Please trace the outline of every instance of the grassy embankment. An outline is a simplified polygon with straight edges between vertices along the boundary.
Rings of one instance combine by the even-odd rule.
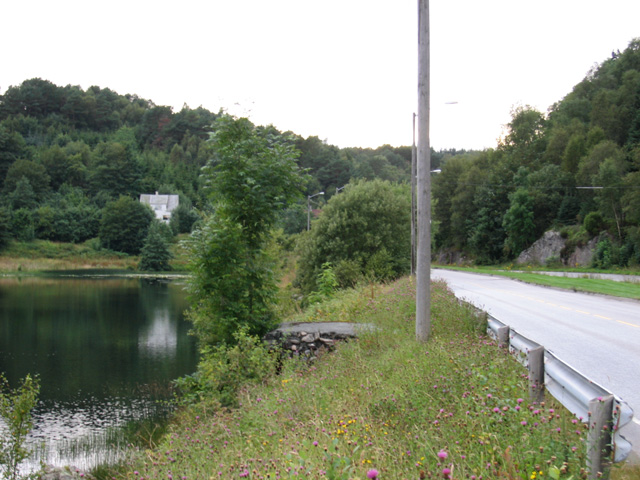
[[[548,270],[553,271],[573,272],[585,275],[580,278],[575,278],[547,275],[534,272],[544,270],[538,267],[532,270],[529,266],[523,271],[514,271],[510,268],[490,267],[458,267],[434,265],[434,268],[445,268],[468,272],[503,276],[529,283],[563,289],[575,291],[615,296],[623,298],[640,299],[640,284],[632,281],[617,281],[602,279],[587,278],[587,273],[606,273],[634,275],[640,276],[640,272],[631,270],[619,271],[601,271],[581,269]]]
[[[295,320],[340,320],[372,323],[378,328],[351,342],[340,344],[333,353],[320,356],[312,365],[293,360],[284,364],[281,373],[258,384],[244,386],[240,393],[241,407],[233,410],[207,409],[202,405],[181,412],[165,438],[156,449],[137,452],[115,477],[119,478],[174,479],[244,478],[389,479],[447,478],[456,479],[584,479],[585,428],[551,398],[544,404],[530,404],[527,398],[526,371],[511,356],[482,333],[484,326],[470,307],[460,305],[442,284],[434,285],[432,293],[432,336],[426,345],[414,340],[415,287],[408,278],[387,286],[342,293],[339,298],[313,308]]]
[[[36,240],[28,242],[20,242],[12,241],[0,254],[0,274],[36,274],[43,271],[56,270],[107,269],[129,270],[135,271],[141,257],[112,251],[100,248],[98,239],[94,239],[80,244],[62,243],[43,240]],[[171,263],[173,271],[185,271],[187,262],[186,254],[180,245],[181,241],[177,240],[169,246],[174,257]]]

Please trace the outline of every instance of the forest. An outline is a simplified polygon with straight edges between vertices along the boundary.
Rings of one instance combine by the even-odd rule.
[[[494,149],[455,156],[444,163],[441,173],[433,178],[434,217],[437,223],[434,248],[440,251],[463,252],[479,263],[509,262],[549,229],[559,230],[568,243],[557,262],[571,254],[571,249],[595,237],[599,239],[593,266],[602,267],[637,265],[640,261],[640,41],[635,38],[624,52],[612,52],[611,57],[592,68],[586,76],[573,90],[543,113],[526,106],[514,107],[507,133]]]
[[[457,252],[481,264],[510,261],[548,230],[557,228],[568,241],[569,249],[594,237],[600,238],[597,260],[600,267],[640,264],[640,39],[634,39],[624,52],[612,52],[611,57],[596,65],[573,90],[543,113],[527,106],[514,106],[507,132],[494,148],[481,151],[432,151],[432,169],[442,170],[432,177],[434,252]],[[132,94],[123,95],[102,87],[57,86],[46,79],[34,78],[7,89],[0,99],[0,249],[12,239],[27,241],[34,239],[79,243],[99,238],[105,213],[128,209],[123,197],[135,200],[143,193],[170,193],[180,195],[180,208],[171,220],[172,233],[186,233],[211,209],[201,171],[213,154],[209,140],[215,120],[224,113],[185,105],[177,112]],[[338,148],[314,136],[304,138],[292,132],[279,132],[272,126],[257,126],[262,135],[279,134],[298,151],[298,165],[307,172],[306,196],[324,192],[313,208],[319,208],[348,183],[373,179],[405,184],[410,181],[411,147]],[[278,225],[288,235],[306,230],[307,198],[280,214]],[[123,247],[102,241],[102,246],[138,254],[142,244]]]
[[[180,207],[172,222],[173,233],[188,232],[195,221],[206,213],[208,208],[201,171],[212,155],[208,140],[215,121],[223,112],[213,113],[201,107],[193,109],[186,105],[178,112],[134,95],[121,95],[109,89],[93,86],[85,90],[77,86],[58,86],[46,80],[35,78],[8,88],[0,102],[0,248],[11,239],[28,241],[34,238],[77,243],[98,237],[105,207],[112,211],[121,196],[138,199],[140,194],[157,192],[180,194]],[[395,148],[387,145],[374,149],[351,148],[339,149],[313,136],[303,138],[291,132],[279,132],[272,126],[260,127],[263,134],[276,133],[287,137],[299,152],[298,163],[311,177],[306,187],[309,195],[325,190],[326,196],[317,200],[324,202],[352,179],[382,178],[394,182],[408,182],[412,147]],[[282,214],[281,224],[286,233],[297,233],[306,227],[306,199]]]

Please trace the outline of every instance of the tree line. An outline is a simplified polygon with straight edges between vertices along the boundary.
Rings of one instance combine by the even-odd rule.
[[[610,58],[591,69],[587,76],[545,114],[527,106],[514,107],[507,133],[494,149],[454,156],[442,165],[440,174],[433,177],[434,217],[436,223],[435,250],[463,252],[480,262],[491,263],[511,260],[551,228],[559,229],[568,242],[559,261],[566,260],[574,247],[598,235],[602,245],[597,249],[596,266],[633,265],[640,263],[640,39],[634,39],[624,52],[613,52]]]
[[[194,221],[210,208],[201,171],[213,155],[210,137],[216,120],[223,112],[214,113],[200,107],[194,109],[184,105],[179,112],[134,95],[121,95],[109,89],[93,86],[85,90],[77,86],[58,86],[47,80],[34,78],[7,89],[0,99],[0,244],[6,244],[10,239],[27,240],[35,238],[77,243],[98,237],[105,207],[123,196],[136,199],[143,193],[179,193],[181,209],[174,226],[176,232],[189,231]],[[291,132],[285,132],[288,142],[299,151],[298,165],[311,176],[304,193],[326,192],[325,201],[353,178],[371,179],[380,178],[396,182],[405,182],[409,180],[411,147],[393,147],[386,145],[376,149],[349,148],[340,149],[314,136],[304,138]],[[280,215],[280,224],[287,233],[296,233],[306,228],[306,202],[302,200]],[[265,134],[281,134],[273,126],[256,128]],[[132,251],[138,252],[142,245],[137,245]]]

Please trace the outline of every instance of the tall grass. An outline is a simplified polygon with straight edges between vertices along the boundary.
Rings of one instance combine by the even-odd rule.
[[[285,363],[280,375],[240,389],[240,409],[205,412],[199,407],[183,411],[157,449],[140,450],[115,477],[182,479],[220,478],[409,479],[423,478],[476,479],[577,479],[585,477],[585,427],[553,401],[533,405],[527,399],[526,371],[508,354],[482,333],[484,326],[473,310],[458,303],[442,284],[434,285],[432,292],[432,338],[425,345],[414,340],[415,289],[410,279],[404,279],[379,292],[361,291],[358,296],[344,297],[342,319],[370,323],[378,327],[361,335],[358,340],[340,344],[333,353],[321,356],[311,365],[295,358]]]

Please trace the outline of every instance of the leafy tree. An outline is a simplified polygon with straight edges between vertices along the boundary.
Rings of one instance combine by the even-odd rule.
[[[169,262],[172,257],[169,247],[160,229],[161,224],[157,221],[153,221],[150,227],[141,252],[141,259],[139,265],[139,270],[150,271],[167,271],[171,269]]]
[[[600,210],[606,218],[613,219],[619,239],[622,240],[622,227],[624,223],[624,211],[622,203],[623,191],[622,173],[620,170],[621,165],[612,158],[607,158],[600,166],[598,174],[594,178],[594,183],[604,188],[597,190],[596,201]]]
[[[28,179],[24,175],[16,184],[15,190],[9,194],[9,203],[13,209],[21,209],[19,208],[31,209],[35,208],[37,201],[35,193]]]
[[[31,210],[23,208],[11,211],[11,229],[13,237],[21,241],[32,241],[35,237],[35,229],[33,221],[33,215]]]
[[[543,115],[535,109],[529,106],[518,106],[511,111],[512,120],[508,125],[509,131],[500,147],[506,152],[510,153],[513,159],[517,161],[519,165],[530,166],[536,164],[546,148],[546,144],[544,134],[545,120]]]
[[[49,191],[50,178],[44,166],[38,163],[29,160],[19,159],[12,164],[8,171],[5,179],[4,188],[5,194],[9,194],[15,190],[18,182],[23,178],[27,179],[35,194],[39,196],[44,194]]]
[[[177,208],[171,213],[170,225],[174,234],[186,233],[190,233],[194,225],[200,218],[196,211],[184,200],[181,201]]]
[[[585,142],[582,135],[573,135],[570,139],[564,151],[562,159],[562,168],[567,172],[574,174],[577,172],[579,163],[585,152]]]
[[[510,197],[511,205],[504,216],[503,223],[503,227],[507,235],[505,242],[505,248],[509,256],[516,255],[530,245],[535,239],[535,231],[533,205],[532,199],[524,188],[520,188],[513,193]]]
[[[193,255],[191,288],[196,304],[190,315],[196,333],[202,345],[212,345],[222,343],[234,343],[234,333],[244,327],[250,335],[263,335],[274,323],[273,305],[276,289],[270,262],[265,253],[266,242],[280,210],[291,204],[302,191],[303,181],[296,163],[297,152],[290,142],[269,130],[258,130],[246,119],[223,115],[216,120],[212,137],[214,158],[205,172],[215,213],[205,224],[192,235],[191,248]]]
[[[149,226],[154,218],[152,210],[147,206],[129,197],[122,196],[116,201],[107,203],[103,210],[99,232],[99,236],[102,246],[109,249],[135,255],[141,252]]]
[[[93,188],[94,192],[104,191],[113,196],[125,195],[136,196],[142,192],[139,184],[142,177],[142,171],[136,154],[131,145],[115,142],[106,142],[97,146],[94,152],[94,163],[90,180]]]
[[[11,215],[8,209],[0,206],[0,251],[5,248],[8,244],[10,240],[11,236]]]
[[[311,231],[303,239],[300,245],[300,261],[297,281],[307,293],[316,290],[316,281],[324,263],[330,262],[338,273],[343,269],[342,262],[356,262],[363,276],[368,272],[380,277],[397,276],[407,272],[410,266],[410,187],[405,184],[397,184],[379,180],[369,181],[360,180],[350,184],[341,194],[332,197],[324,208],[320,216],[312,225]]]
[[[26,145],[22,135],[18,132],[12,131],[2,124],[0,124],[0,186],[1,188],[8,170],[13,162],[14,162],[18,159],[25,149]]]

